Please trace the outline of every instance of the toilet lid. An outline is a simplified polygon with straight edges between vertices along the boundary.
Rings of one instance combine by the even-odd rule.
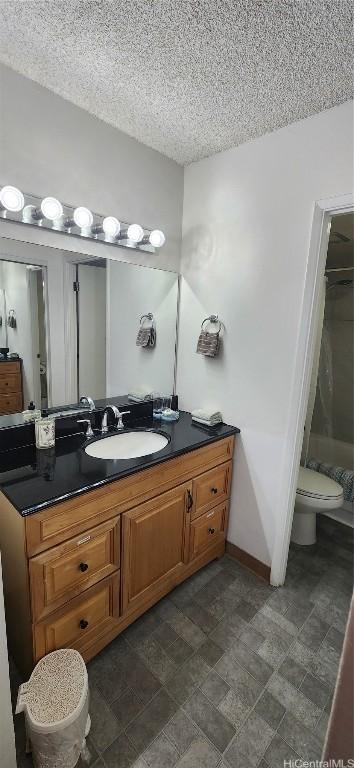
[[[336,482],[322,473],[306,468],[300,467],[298,479],[297,492],[298,494],[318,498],[326,499],[337,498],[343,495],[343,488]]]

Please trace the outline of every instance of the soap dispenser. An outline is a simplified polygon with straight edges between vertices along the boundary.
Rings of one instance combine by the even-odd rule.
[[[22,412],[23,419],[26,421],[32,421],[41,417],[41,413],[40,409],[36,409],[35,405],[33,401],[30,401],[30,402],[27,409]]]
[[[40,418],[36,419],[35,424],[35,431],[36,447],[39,449],[44,449],[51,448],[55,446],[55,421],[54,417],[50,416],[47,410],[43,410]]]

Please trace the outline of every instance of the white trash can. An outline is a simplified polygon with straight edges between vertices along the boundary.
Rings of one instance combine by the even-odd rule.
[[[90,729],[90,718],[88,713],[89,697],[87,669],[83,659],[77,651],[72,649],[62,649],[53,652],[42,658],[35,667],[28,682],[21,685],[19,689],[16,710],[16,714],[23,711],[25,715],[28,750],[32,752],[32,759],[36,768],[74,768],[85,748],[85,739]]]

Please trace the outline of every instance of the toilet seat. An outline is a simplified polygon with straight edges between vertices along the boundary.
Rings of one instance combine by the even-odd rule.
[[[299,496],[328,501],[342,498],[343,494],[343,488],[335,481],[323,474],[310,469],[300,467],[298,479],[297,492]]]

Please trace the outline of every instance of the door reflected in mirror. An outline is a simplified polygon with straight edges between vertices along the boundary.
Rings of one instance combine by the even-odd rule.
[[[47,348],[45,293],[46,271],[40,266],[1,260],[0,265],[0,394],[0,414],[13,413],[23,409],[32,401],[39,408],[48,408],[47,366],[48,362]]]
[[[0,364],[0,415],[19,413],[32,401],[38,409],[77,404],[82,396],[98,401],[111,397],[131,395],[136,401],[153,393],[167,396],[174,393],[179,276],[175,273],[110,259],[103,259],[23,242],[2,240],[0,256],[0,347],[3,351]]]

